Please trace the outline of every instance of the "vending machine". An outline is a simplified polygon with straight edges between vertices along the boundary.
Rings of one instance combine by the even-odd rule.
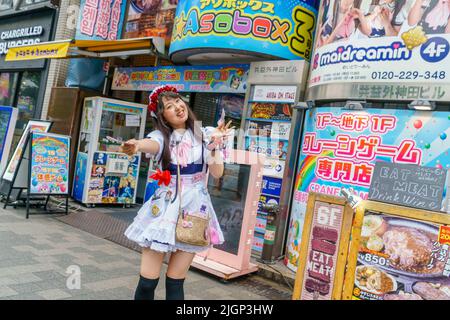
[[[79,140],[72,195],[75,200],[92,207],[98,204],[120,204],[127,206],[135,204],[141,154],[130,156],[120,152],[120,144],[130,139],[143,139],[147,109],[145,105],[106,98],[98,97],[85,98],[79,136]]]

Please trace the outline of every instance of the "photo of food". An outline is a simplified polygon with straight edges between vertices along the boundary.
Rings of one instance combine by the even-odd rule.
[[[371,293],[378,294],[382,294],[395,291],[397,290],[397,283],[394,277],[382,271],[377,268],[370,266],[365,266],[364,265],[356,267],[356,272],[355,283],[362,289],[364,289]]]
[[[363,251],[371,252],[374,254],[386,255],[388,263],[384,268],[397,271],[405,275],[431,275],[429,274],[441,275],[444,270],[444,262],[433,258],[433,252],[441,248],[438,242],[437,244],[439,228],[431,225],[404,219],[390,218],[379,215],[368,215],[364,217],[362,230],[361,234]]]
[[[439,244],[439,226],[435,224],[404,218],[390,216],[368,211],[364,217],[361,232],[361,239],[354,281],[353,297],[357,299],[380,300],[450,300],[450,282],[448,264],[450,257],[448,245]]]

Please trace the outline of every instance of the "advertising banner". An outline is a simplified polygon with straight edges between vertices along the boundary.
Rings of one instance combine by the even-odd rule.
[[[289,268],[296,270],[296,265],[290,262],[298,260],[295,250],[301,238],[302,229],[308,195],[310,191],[320,193],[339,196],[342,187],[351,188],[363,199],[367,199],[376,161],[408,164],[449,169],[450,161],[448,154],[450,147],[450,112],[425,112],[409,110],[381,109],[370,109],[358,112],[352,112],[338,108],[329,107],[313,108],[307,112],[303,135],[303,142],[296,175],[288,241],[288,249],[286,262]]]
[[[177,4],[178,4],[178,0],[153,0],[149,1],[141,0],[131,0],[129,2],[127,20],[123,39],[124,38],[161,37],[166,39],[167,46],[169,46],[170,42]]]
[[[170,85],[176,87],[178,91],[189,92],[239,93],[246,93],[248,72],[249,68],[249,64],[243,64],[239,65],[225,65],[203,66],[179,66],[157,67],[117,68],[115,70],[112,86],[112,90],[143,91],[151,91],[155,88],[161,85]]]
[[[450,300],[450,254],[448,244],[440,244],[440,228],[446,227],[435,223],[418,221],[403,217],[399,217],[367,211],[364,216],[361,238],[354,278],[353,299],[361,300]],[[408,244],[408,249],[402,246]]]
[[[281,192],[282,180],[282,179],[271,177],[263,176],[262,186],[261,193],[267,195],[279,197]]]
[[[306,266],[303,275],[303,285],[301,289],[301,294],[302,300],[330,300],[335,276],[338,254],[339,241],[342,225],[344,213],[344,206],[316,201],[313,209],[310,234],[308,236],[308,244],[306,256]]]
[[[67,53],[71,43],[65,42],[67,43],[58,43],[40,44],[36,44],[31,50],[29,46],[25,48],[18,47],[10,48],[6,54],[5,61],[20,61],[40,59],[49,58],[63,58],[67,56]]]
[[[278,140],[279,139],[273,140],[261,137],[245,137],[245,150],[249,151],[264,154],[268,158],[275,159],[286,160],[287,155],[287,151],[288,141]]]
[[[34,132],[31,137],[31,165],[30,163],[31,172],[29,190],[30,194],[68,194],[69,187],[70,137],[66,136],[58,135],[47,133]]]
[[[126,10],[127,1],[121,0],[81,0],[80,5],[80,11],[77,28],[76,37],[77,40],[113,40],[120,39]]]
[[[37,132],[47,132],[51,126],[51,122],[34,120],[30,120],[27,124],[17,145],[13,155],[10,160],[2,178],[11,182],[12,182],[17,169],[18,169],[18,165],[24,151],[26,140],[27,142],[27,137],[30,131]]]
[[[413,99],[450,100],[450,91],[447,87],[450,81],[450,33],[450,2],[445,0],[422,0],[382,1],[361,0],[357,1],[339,0],[322,1],[314,51],[311,64],[311,73],[309,82],[310,92],[309,97],[317,99],[354,97],[381,99]],[[336,84],[344,84],[344,87],[335,87],[331,90],[319,90],[318,86],[331,87]],[[321,97],[317,94],[321,91]]]
[[[0,175],[2,174],[5,167],[6,167],[11,145],[12,139],[17,117],[17,109],[12,107],[6,106],[0,106],[0,124],[1,122],[0,131]]]
[[[259,85],[255,85],[253,89],[252,99],[251,97],[252,102],[265,102],[286,103],[294,103],[296,98],[297,86],[275,86]]]
[[[17,61],[12,61],[4,62],[7,54],[11,49],[22,46],[31,46],[51,40],[53,21],[55,14],[55,10],[51,9],[38,10],[40,11],[24,15],[7,18],[2,17],[0,21],[0,66],[9,70],[18,70],[37,69],[44,68],[45,64],[45,60]]]
[[[250,118],[258,119],[277,120],[281,120],[289,122],[291,121],[292,114],[291,109],[291,105],[287,103],[282,104],[272,103],[264,103],[256,102],[254,103],[250,103],[249,110],[250,108]]]
[[[170,50],[170,56],[177,51],[207,48],[226,49],[237,51],[253,52],[258,54],[265,53],[274,57],[291,60],[304,59],[309,61],[313,43],[313,34],[316,23],[317,6],[318,1],[309,0],[299,1],[286,1],[264,0],[238,1],[180,0],[177,8]]]

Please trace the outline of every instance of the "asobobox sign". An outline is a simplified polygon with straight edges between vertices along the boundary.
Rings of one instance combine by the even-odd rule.
[[[313,34],[316,23],[317,1],[312,0],[294,1],[257,0],[245,1],[232,1],[180,0],[177,8],[170,49],[170,55],[180,50],[208,48],[230,49],[234,51],[263,52],[279,58],[291,60],[300,59],[310,60],[313,41]]]

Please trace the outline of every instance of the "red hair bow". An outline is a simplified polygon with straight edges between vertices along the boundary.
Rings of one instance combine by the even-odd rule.
[[[158,185],[160,186],[164,183],[167,187],[168,186],[171,180],[171,178],[170,171],[168,170],[161,171],[158,169],[156,169],[156,173],[150,176],[150,178],[158,181]]]

